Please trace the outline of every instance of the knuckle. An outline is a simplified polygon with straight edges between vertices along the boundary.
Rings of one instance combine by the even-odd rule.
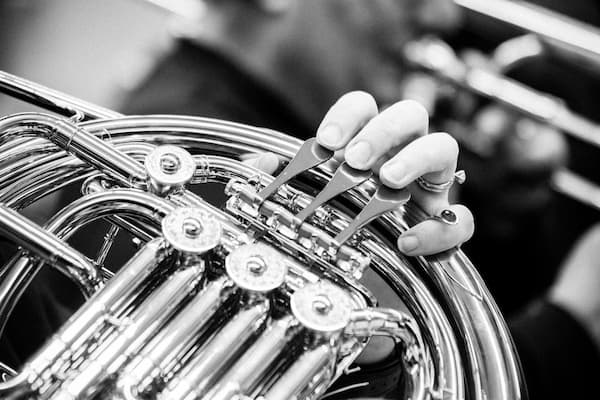
[[[427,124],[429,120],[429,114],[425,107],[419,102],[414,100],[404,100],[396,104],[402,105],[406,110],[406,112],[410,112],[410,116],[411,114],[421,122]]]
[[[404,100],[393,104],[381,114],[385,114],[384,123],[385,129],[393,133],[397,131],[407,133],[404,129],[400,130],[399,127],[404,127],[411,131],[410,134],[416,134],[420,136],[426,133],[429,122],[429,115],[426,109],[418,102],[414,100]]]
[[[445,166],[440,155],[440,147],[428,144],[425,140],[417,139],[402,149],[398,154],[397,158],[402,160],[407,166],[407,167],[419,172],[421,175],[426,173],[439,171]]]
[[[388,113],[383,116],[384,118],[379,118],[379,124],[378,129],[386,135],[388,139],[393,138],[400,135],[401,133],[400,127],[403,121],[404,117],[395,113]],[[390,146],[394,144],[396,140],[392,140],[389,142]]]
[[[426,170],[430,172],[436,171],[442,168],[443,164],[440,162],[440,148],[436,146],[420,146],[415,148],[414,152],[414,157],[418,159],[422,163],[427,166]]]
[[[347,93],[339,98],[335,104],[330,108],[321,122],[318,131],[322,130],[329,125],[336,125],[342,129],[345,135],[349,135],[350,133],[354,133],[363,126],[370,120],[377,115],[378,111],[375,100],[371,95],[366,92],[355,91]]]
[[[446,152],[454,158],[457,158],[459,153],[459,145],[456,139],[451,135],[445,132],[439,132],[434,134],[438,140],[442,143],[444,148]]]

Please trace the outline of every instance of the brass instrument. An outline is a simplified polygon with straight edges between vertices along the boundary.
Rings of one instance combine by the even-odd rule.
[[[372,336],[389,336],[400,345],[406,399],[521,399],[525,394],[518,359],[505,323],[481,279],[465,255],[458,248],[433,257],[406,258],[395,249],[397,234],[427,216],[409,201],[408,192],[381,187],[367,174],[333,162],[331,153],[310,140],[303,143],[280,133],[219,120],[180,116],[124,116],[5,73],[0,73],[0,90],[59,114],[25,113],[0,118],[0,233],[21,247],[17,255],[3,267],[0,283],[0,328],[4,326],[25,287],[42,268],[55,268],[73,281],[87,298],[86,304],[17,371],[4,367],[0,393],[2,399],[240,399],[327,399],[326,389],[343,374],[353,374],[349,367]],[[42,228],[26,218],[18,210],[73,182],[81,183],[83,195],[53,216]],[[101,219],[111,224],[96,261],[90,259],[65,242],[79,230]],[[114,275],[104,261],[118,230],[128,231],[139,245],[139,251]],[[274,178],[239,161],[245,153],[272,152],[290,161],[282,172]],[[375,289],[364,284],[370,270],[403,301],[406,310],[378,307]],[[228,200],[223,209],[216,208],[188,189],[219,182]]]
[[[476,15],[511,26],[524,33],[534,35],[543,51],[577,64],[586,66],[593,72],[597,72],[600,65],[600,32],[597,28],[523,0],[452,0],[467,13]]]
[[[594,27],[528,2],[517,0],[454,0],[455,4],[468,14],[515,28],[524,34],[500,44],[488,58],[493,69],[477,66],[473,66],[461,59],[448,44],[436,37],[425,37],[409,43],[404,47],[402,58],[409,66],[430,73],[441,81],[503,105],[526,116],[554,127],[563,133],[595,148],[600,148],[600,124],[576,113],[561,99],[534,89],[504,75],[525,61],[546,56],[559,58],[568,61],[572,65],[597,73],[600,69],[600,30]],[[550,184],[555,191],[578,201],[600,211],[600,187],[588,179],[566,168],[562,168],[554,172]]]

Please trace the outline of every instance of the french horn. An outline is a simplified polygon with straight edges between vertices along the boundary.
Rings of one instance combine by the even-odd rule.
[[[354,373],[351,367],[372,336],[387,336],[397,341],[404,372],[398,399],[518,399],[526,397],[519,362],[507,326],[475,268],[459,248],[429,257],[406,258],[395,246],[396,237],[409,226],[429,217],[410,201],[407,191],[384,188],[368,174],[333,162],[331,153],[311,140],[303,142],[278,132],[214,119],[167,115],[125,116],[5,73],[0,74],[0,90],[53,112],[9,115],[0,119],[0,233],[20,247],[17,253],[2,269],[0,285],[0,328],[4,327],[25,288],[42,268],[55,268],[74,282],[87,299],[84,304],[17,372],[5,364],[0,393],[2,399],[251,399],[274,400],[327,399],[329,387],[342,375]],[[81,184],[82,196],[59,211],[43,226],[36,225],[18,211],[73,182]],[[103,219],[111,224],[97,259],[91,260],[66,242],[81,229]],[[115,273],[103,262],[117,230],[129,231],[140,250]],[[274,178],[240,161],[245,153],[271,152],[288,161],[284,170]],[[403,310],[378,306],[378,292],[364,282],[365,274],[373,273],[406,305]],[[226,200],[224,207],[213,206],[189,189],[217,183]]]

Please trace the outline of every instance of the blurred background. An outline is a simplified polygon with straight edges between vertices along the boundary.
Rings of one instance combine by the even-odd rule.
[[[167,25],[169,13],[144,1],[120,1],[116,0],[96,1],[59,0],[50,2],[35,0],[3,0],[0,4],[0,69],[4,70],[107,107],[116,107],[123,93],[135,86],[161,52],[165,51],[170,42]],[[3,95],[0,99],[0,109],[3,114],[19,111],[26,106]]]

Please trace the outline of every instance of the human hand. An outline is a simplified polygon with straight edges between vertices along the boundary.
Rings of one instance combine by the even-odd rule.
[[[584,326],[592,336],[596,344],[600,347],[600,225],[596,225],[582,236],[568,257],[561,270],[558,278],[549,292],[549,300],[566,310]]]
[[[410,100],[397,102],[380,113],[372,96],[364,92],[356,91],[342,96],[327,112],[317,131],[317,139],[320,144],[336,152],[336,156],[346,161],[351,167],[362,170],[372,169],[384,184],[392,188],[408,188],[414,199],[428,215],[438,215],[444,210],[451,210],[458,218],[458,223],[452,226],[433,219],[428,219],[412,227],[398,238],[398,248],[407,255],[427,255],[437,253],[462,244],[472,236],[474,227],[472,213],[463,205],[449,205],[448,189],[435,193],[422,189],[415,181],[419,176],[434,184],[442,184],[454,178],[459,150],[456,141],[446,133],[428,133],[428,112],[418,103]],[[277,163],[273,155],[265,154],[247,161],[271,174],[276,169]]]

